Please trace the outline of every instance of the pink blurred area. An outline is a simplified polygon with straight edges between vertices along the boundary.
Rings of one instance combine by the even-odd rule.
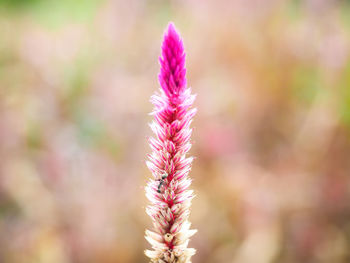
[[[293,1],[258,0],[208,1],[189,0],[167,1],[154,0],[56,1],[33,0],[29,2],[0,0],[0,263],[119,263],[148,262],[142,251],[149,247],[144,238],[144,230],[152,224],[145,212],[146,201],[144,187],[151,176],[145,165],[146,154],[150,152],[147,142],[152,106],[148,99],[157,90],[158,60],[163,33],[169,21],[173,21],[182,35],[187,53],[187,80],[197,98],[195,106],[199,109],[194,121],[192,153],[195,159],[191,175],[196,196],[191,213],[192,226],[199,231],[191,240],[190,246],[198,250],[192,262],[273,263],[350,263],[350,45],[350,1],[323,0]]]

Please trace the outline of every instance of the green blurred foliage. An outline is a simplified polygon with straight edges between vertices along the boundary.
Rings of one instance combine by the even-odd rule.
[[[89,21],[96,14],[96,8],[104,1],[94,0],[62,0],[58,1],[54,0],[0,0],[0,12],[15,15],[20,15],[24,13],[30,14],[35,20],[49,28],[56,28],[56,29],[64,24],[75,22]]]
[[[296,97],[297,101],[305,103],[309,105],[312,103],[315,97],[320,90],[324,89],[323,85],[322,76],[319,69],[315,68],[311,66],[301,66],[296,68],[293,74],[291,85],[292,85],[293,95]]]
[[[0,5],[6,7],[11,8],[15,10],[22,9],[20,8],[31,6],[38,3],[39,2],[43,0],[0,0]]]
[[[341,78],[339,88],[340,88],[340,92],[339,94],[340,98],[340,102],[339,107],[341,119],[348,127],[349,131],[349,137],[350,135],[350,62],[348,62],[345,68]]]

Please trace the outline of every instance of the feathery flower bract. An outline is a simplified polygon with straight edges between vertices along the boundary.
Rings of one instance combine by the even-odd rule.
[[[146,250],[145,254],[155,263],[170,263],[174,262],[185,263],[191,262],[191,256],[195,254],[195,249],[187,247],[190,237],[197,231],[190,229],[188,218],[190,211],[191,201],[193,197],[193,191],[188,189],[191,183],[188,174],[191,168],[193,157],[185,157],[191,147],[190,139],[192,131],[190,127],[192,119],[196,112],[196,108],[191,108],[195,98],[190,89],[186,85],[185,53],[183,43],[173,24],[170,23],[164,37],[160,62],[161,68],[159,76],[160,93],[152,96],[151,100],[154,106],[153,116],[154,120],[150,125],[155,136],[149,139],[149,143],[152,149],[147,165],[154,177],[146,186],[146,195],[151,204],[147,207],[146,211],[153,221],[154,231],[146,230],[146,238],[154,250]]]

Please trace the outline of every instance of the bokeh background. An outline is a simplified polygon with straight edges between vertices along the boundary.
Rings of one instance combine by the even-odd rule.
[[[189,244],[198,250],[193,263],[350,263],[350,1],[312,0],[305,1],[251,0],[214,1],[194,0],[167,1],[163,0],[0,0],[0,263],[129,263],[148,262],[142,251],[150,247],[143,238],[145,228],[152,225],[144,210],[147,203],[143,189],[150,174],[144,163],[146,154],[150,152],[147,142],[152,106],[148,99],[157,89],[158,59],[163,32],[169,21],[173,21],[183,36],[187,53],[188,82],[198,96],[195,105],[199,109],[194,124],[192,155],[196,157],[191,174],[196,195],[192,206],[191,221],[198,231]]]

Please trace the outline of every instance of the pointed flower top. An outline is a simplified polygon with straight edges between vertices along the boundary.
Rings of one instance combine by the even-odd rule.
[[[168,27],[165,33],[164,38],[162,45],[162,54],[159,59],[161,67],[159,76],[159,80],[161,87],[165,93],[169,97],[176,97],[184,91],[186,87],[186,82],[185,55],[184,48],[182,40],[177,32],[173,23],[169,23]]]

